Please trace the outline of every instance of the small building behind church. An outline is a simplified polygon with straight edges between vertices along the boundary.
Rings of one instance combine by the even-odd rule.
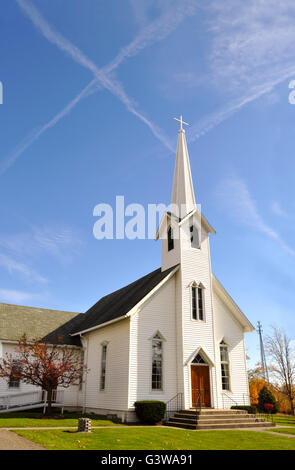
[[[171,211],[165,213],[155,238],[161,240],[162,259],[161,267],[132,283],[102,298],[85,313],[63,312],[4,304],[0,304],[0,357],[14,350],[18,339],[24,332],[31,337],[43,338],[53,345],[57,337],[63,337],[63,344],[78,350],[88,370],[81,385],[72,387],[64,392],[64,404],[67,409],[116,415],[125,422],[135,421],[134,402],[140,400],[159,400],[170,403],[176,397],[181,399],[181,408],[188,409],[198,406],[215,409],[226,409],[235,404],[249,405],[249,395],[244,334],[255,330],[251,323],[212,272],[210,253],[210,237],[215,235],[215,230],[201,212],[196,203],[185,134],[181,126],[178,137],[171,205]],[[0,385],[0,405],[2,396],[11,394],[17,396],[30,392],[34,387],[12,381],[8,383],[1,380]]]

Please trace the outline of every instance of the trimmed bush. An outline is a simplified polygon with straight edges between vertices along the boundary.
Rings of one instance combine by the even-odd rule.
[[[136,414],[139,420],[144,423],[151,424],[155,424],[159,422],[164,418],[166,410],[166,404],[161,401],[150,401],[147,400],[143,401],[138,401],[134,403]]]
[[[248,405],[234,405],[236,406],[232,406],[231,409],[241,410],[245,410],[246,411],[250,414],[256,414],[256,407]]]
[[[273,406],[273,410],[271,411],[272,415],[273,413],[277,413],[278,409],[278,404],[276,401],[274,396],[270,390],[265,386],[260,390],[258,398],[258,409],[261,413],[265,413],[265,409],[264,405],[267,404],[272,404]]]

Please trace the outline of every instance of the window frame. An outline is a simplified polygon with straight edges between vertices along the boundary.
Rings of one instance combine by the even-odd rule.
[[[174,245],[173,230],[173,229],[171,225],[168,227],[167,234],[167,246],[168,252],[173,250],[174,249]]]
[[[16,380],[11,377],[13,373],[13,368],[15,368],[17,370],[21,370],[21,366],[20,361],[19,359],[13,359],[12,361],[12,365],[11,374],[8,383],[8,388],[11,389],[19,389],[21,385],[21,379]]]
[[[164,389],[164,366],[163,368],[164,360],[164,341],[165,341],[162,335],[158,332],[156,332],[151,338],[151,367],[150,384],[150,388],[152,393],[163,393]],[[159,388],[153,388],[153,381],[154,383],[153,376],[154,376],[153,371],[153,364],[154,360],[153,349],[153,345],[154,341],[159,341],[161,344],[161,384],[160,382],[161,387]]]
[[[199,230],[194,222],[195,221],[190,221],[189,229],[190,233],[190,244],[191,248],[200,250],[201,248],[201,243],[200,230]],[[194,241],[194,233],[198,234],[197,235],[198,246],[195,246],[193,245]]]
[[[82,391],[83,387],[84,376],[84,372],[85,354],[85,350],[83,349],[81,349],[80,354],[80,361],[81,365],[83,368],[80,379],[79,384],[79,391]]]
[[[190,284],[191,307],[191,317],[192,321],[199,321],[204,322],[206,321],[205,312],[205,298],[204,293],[205,287],[200,283],[199,283],[194,282]],[[202,318],[200,318],[200,308],[199,301],[201,297],[202,313]]]
[[[229,345],[225,341],[223,338],[219,343],[219,354],[220,364],[221,384],[221,388],[222,392],[231,392],[231,379],[230,366],[230,362]],[[226,348],[227,360],[222,360],[221,348]],[[228,388],[223,388],[223,380],[224,376],[227,379],[228,383]],[[226,365],[227,367],[228,374],[227,375],[223,375],[223,370],[222,365]]]
[[[109,343],[105,342],[101,344],[101,351],[100,370],[100,381],[99,388],[100,392],[104,392],[106,389],[106,380],[107,360],[107,356],[108,344]],[[105,350],[105,354],[104,352]]]

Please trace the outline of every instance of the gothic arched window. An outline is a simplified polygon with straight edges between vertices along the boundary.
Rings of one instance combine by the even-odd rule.
[[[202,286],[195,283],[193,283],[191,287],[192,312],[192,318],[195,320],[199,320],[204,321],[204,295]]]
[[[162,390],[163,386],[163,366],[162,368],[163,362],[163,339],[158,333],[153,336],[152,341],[152,390]]]
[[[222,390],[230,390],[230,381],[229,366],[229,362],[228,345],[222,340],[220,344],[220,352],[221,372],[222,386]]]

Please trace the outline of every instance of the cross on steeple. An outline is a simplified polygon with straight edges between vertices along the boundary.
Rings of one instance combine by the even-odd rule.
[[[182,116],[181,114],[180,119],[176,118],[173,119],[179,122],[180,122],[180,128],[182,131],[183,127],[183,124],[188,125],[189,125],[189,124],[183,121]]]

